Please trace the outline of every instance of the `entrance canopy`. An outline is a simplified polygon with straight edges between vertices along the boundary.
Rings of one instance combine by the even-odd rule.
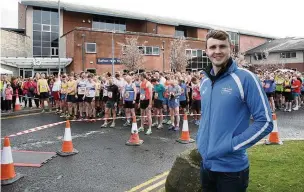
[[[1,68],[0,69],[0,73],[1,75],[4,74],[12,75],[14,73],[12,71]]]
[[[19,68],[33,68],[33,67],[37,68],[41,67],[42,68],[51,68],[49,69],[55,68],[59,68],[59,63],[58,58],[35,58],[17,57],[1,57],[1,62],[5,64],[17,66]],[[72,61],[72,58],[60,58],[60,67],[63,68],[67,67]]]

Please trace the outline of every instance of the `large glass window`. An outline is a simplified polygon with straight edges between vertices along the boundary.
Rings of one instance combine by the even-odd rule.
[[[111,31],[115,30],[116,31],[122,31],[122,32],[126,31],[126,24],[125,20],[112,18],[108,19],[101,18],[99,17],[95,17],[93,20],[92,24],[92,28],[95,29],[107,30]]]
[[[183,26],[178,26],[176,27],[175,28],[175,36],[178,37],[187,37],[187,27]]]
[[[230,34],[232,45],[234,46],[233,51],[234,53],[238,53],[239,51],[239,39],[240,37],[238,33],[234,32],[227,32]]]
[[[211,62],[207,56],[204,50],[196,49],[187,49],[186,52],[187,56],[188,54],[190,58],[191,57],[188,61],[187,71],[188,70],[204,70],[207,66],[211,64]]]
[[[59,16],[57,10],[42,8],[38,8],[34,7],[33,14],[33,56],[36,57],[58,57],[58,48],[59,28]]]

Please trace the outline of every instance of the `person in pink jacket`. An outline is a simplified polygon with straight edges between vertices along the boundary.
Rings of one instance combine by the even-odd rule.
[[[12,108],[12,104],[13,92],[13,87],[12,89],[11,84],[7,84],[7,86],[5,90],[5,99],[7,107],[6,108],[8,112],[11,112]]]

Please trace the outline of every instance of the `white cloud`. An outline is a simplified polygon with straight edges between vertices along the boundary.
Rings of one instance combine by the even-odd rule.
[[[168,17],[172,17],[211,24],[243,29],[280,37],[291,36],[304,36],[303,14],[302,9],[303,6],[301,0],[291,0],[282,2],[262,0],[217,0],[213,1],[199,0],[182,1],[172,0],[155,0],[151,1],[133,0],[124,1],[126,0],[86,0],[85,2],[82,0],[60,0],[62,1],[108,8],[149,14]],[[17,28],[17,9],[5,13],[5,19],[1,19],[1,25],[9,23]],[[8,7],[17,6],[17,0],[1,0],[5,6],[1,7],[1,11],[4,9],[8,9]],[[7,6],[8,3],[12,6]]]

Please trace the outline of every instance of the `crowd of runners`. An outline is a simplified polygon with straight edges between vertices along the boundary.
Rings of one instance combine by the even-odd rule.
[[[22,103],[24,108],[33,108],[33,100],[37,108],[42,108],[43,112],[48,108],[48,111],[54,109],[60,117],[68,119],[90,119],[94,122],[97,117],[104,117],[105,119],[101,127],[115,127],[115,121],[118,116],[124,117],[125,121],[124,126],[131,126],[131,116],[141,116],[139,131],[144,131],[144,125],[147,124],[146,134],[152,134],[152,127],[159,129],[163,128],[164,124],[168,125],[170,130],[179,131],[180,119],[180,114],[187,113],[193,116],[191,120],[194,124],[199,125],[200,114],[201,110],[200,82],[204,77],[203,72],[171,73],[147,72],[139,74],[135,73],[122,73],[118,72],[113,75],[110,73],[106,73],[100,76],[86,72],[82,72],[78,74],[72,73],[68,74],[64,73],[60,77],[52,75],[48,77],[44,74],[37,73],[35,77],[26,79],[18,78],[13,77],[9,80],[7,75],[2,75],[0,87],[1,89],[1,112],[11,112],[14,108],[17,96]],[[263,71],[258,71],[257,75],[260,79],[263,87],[269,99],[272,111],[283,110],[288,112],[299,110],[304,100],[304,86],[303,77],[301,73],[289,70],[278,70],[273,72]],[[47,104],[48,107],[43,106]]]

